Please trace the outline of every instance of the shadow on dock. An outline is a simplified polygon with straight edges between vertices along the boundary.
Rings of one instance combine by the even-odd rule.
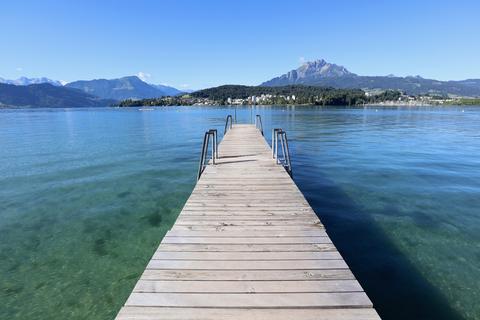
[[[367,212],[332,182],[324,177],[319,179],[311,179],[308,170],[303,170],[293,178],[326,227],[329,235],[364,289],[372,301],[378,313],[385,320],[426,319],[444,320],[457,320],[464,319],[458,312],[451,308],[449,303],[440,291],[429,283],[388,238],[370,217]]]

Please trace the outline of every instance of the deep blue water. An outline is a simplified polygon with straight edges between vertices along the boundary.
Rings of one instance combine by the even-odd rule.
[[[170,107],[144,111],[136,109],[0,110],[0,319],[109,319],[115,316],[164,234],[169,229],[194,186],[202,135],[207,128],[216,128],[222,133],[226,115],[234,113],[232,108],[206,107]],[[237,108],[238,122],[249,122],[255,114],[261,114],[267,139],[272,127],[282,127],[289,136],[295,180],[326,226],[330,235],[384,319],[480,319],[480,180],[480,107],[366,109],[295,107],[297,108]]]

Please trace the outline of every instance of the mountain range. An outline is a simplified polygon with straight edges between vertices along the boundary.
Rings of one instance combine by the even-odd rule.
[[[106,79],[84,80],[71,82],[66,84],[66,87],[71,88],[79,89],[89,94],[97,96],[101,98],[119,100],[132,99],[155,98],[165,96],[174,96],[183,93],[183,92],[172,87],[161,85],[154,85],[146,83],[136,76],[129,76],[121,78],[108,80]]]
[[[108,106],[114,103],[114,100],[102,99],[88,94],[80,90],[60,86],[56,86],[49,83],[32,84],[23,86],[19,85],[8,84],[0,83],[0,107],[48,107],[52,108],[81,107],[101,107]]]
[[[143,81],[136,76],[129,76],[117,79],[101,79],[82,81],[74,81],[63,86],[60,81],[53,80],[46,78],[30,78],[22,77],[16,80],[7,80],[0,77],[0,106],[19,107],[98,107],[111,105],[119,100],[130,99],[154,98],[165,96],[173,96],[185,93],[177,89],[170,86],[149,84]]]
[[[298,68],[290,71],[280,76],[262,83],[261,86],[309,85],[314,86],[320,86],[349,89],[356,88],[367,90],[399,90],[411,95],[426,94],[457,96],[480,97],[480,79],[471,79],[459,81],[442,81],[431,79],[426,79],[419,76],[414,76],[400,77],[391,75],[385,76],[364,76],[358,75],[349,71],[344,67],[320,59],[315,61],[307,62]]]
[[[146,99],[180,95],[187,92],[168,86],[146,83],[136,76],[128,76],[116,79],[100,79],[75,81],[64,85],[59,81],[46,78],[30,78],[22,77],[15,80],[7,80],[0,77],[0,106],[72,107],[93,107],[110,105],[116,101],[128,99]],[[480,97],[480,79],[470,79],[459,81],[442,81],[414,76],[400,77],[392,75],[384,76],[363,76],[351,72],[344,67],[322,60],[307,62],[298,68],[262,83],[260,87],[278,87],[292,85],[302,85],[324,87],[330,87],[340,89],[362,89],[367,91],[388,90],[399,90],[411,95],[428,94],[447,96]]]
[[[63,85],[61,81],[53,80],[45,77],[37,78],[33,78],[21,77],[15,80],[12,80],[4,79],[0,77],[0,83],[18,85],[24,86],[26,85],[35,84],[48,83],[57,86],[61,86]]]

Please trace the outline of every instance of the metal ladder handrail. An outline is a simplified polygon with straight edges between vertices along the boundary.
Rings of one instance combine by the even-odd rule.
[[[228,115],[226,119],[226,121],[224,131],[224,135],[226,134],[229,129],[232,129],[233,121],[233,119],[231,115]],[[231,123],[230,124],[230,125],[227,124]],[[230,123],[229,121],[230,119]]]
[[[211,137],[212,141],[212,154],[211,161],[212,159],[212,164],[216,164],[215,159],[218,159],[218,138],[217,129],[209,129],[211,130],[205,132],[203,141],[201,154],[200,159],[198,172],[197,177],[197,181],[199,180],[203,172],[208,164],[208,160],[206,164],[206,162],[208,154],[208,150],[210,139]]]
[[[287,136],[286,132],[279,128],[273,128],[272,131],[272,156],[276,161],[277,164],[281,164],[290,176],[292,176],[292,167],[290,157],[288,142]],[[282,152],[282,158],[279,157],[279,149],[278,144],[280,140]]]
[[[262,136],[264,136],[263,127],[261,116],[257,114],[255,120],[255,125],[257,129],[261,132]]]

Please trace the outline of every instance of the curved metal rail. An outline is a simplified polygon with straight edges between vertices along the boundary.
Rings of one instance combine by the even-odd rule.
[[[231,115],[228,115],[226,119],[225,127],[224,132],[225,135],[228,131],[228,130],[232,128],[233,123],[233,119]]]
[[[272,131],[272,157],[276,160],[277,164],[281,164],[290,176],[293,176],[292,169],[287,136],[286,132],[279,128],[273,128]],[[282,153],[280,157],[279,153],[279,141],[280,142],[280,146]]]
[[[263,127],[261,116],[257,114],[255,120],[255,125],[257,129],[261,132],[262,136],[264,136]]]
[[[197,180],[200,178],[207,165],[209,160],[207,160],[208,156],[208,153],[210,138],[212,141],[211,156],[212,164],[215,164],[215,159],[218,159],[218,148],[217,129],[210,129],[209,131],[205,132],[203,142],[198,171]]]

